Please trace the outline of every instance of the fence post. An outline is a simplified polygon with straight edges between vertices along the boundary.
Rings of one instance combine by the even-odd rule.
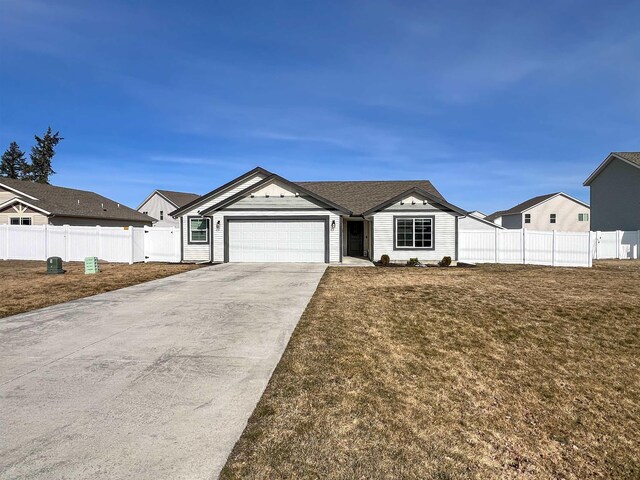
[[[44,229],[44,260],[46,260],[49,256],[49,247],[48,230],[48,226],[49,225],[45,224],[43,225]]]
[[[97,224],[96,228],[97,244],[97,255],[98,259],[102,259],[103,258],[102,251],[101,230],[101,226]]]
[[[551,251],[552,257],[552,266],[555,266],[556,262],[556,232],[555,230],[556,229],[552,230],[552,253]]]
[[[499,257],[498,259],[499,254],[498,239],[499,234],[499,230],[497,228],[495,229],[494,230],[494,254],[495,264],[499,263]]]
[[[592,241],[592,233],[590,230],[588,233],[588,267],[592,267],[593,258]]]
[[[522,231],[522,263],[525,264],[526,264],[526,228],[523,228]]]
[[[65,257],[64,261],[70,261],[70,255],[71,245],[70,247],[71,240],[70,227],[67,223],[65,226],[64,224],[65,245]]]
[[[5,231],[5,247],[3,255],[3,260],[8,260],[9,258],[9,225],[2,225]]]
[[[640,230],[638,230],[637,233],[636,252],[635,259],[640,259]]]
[[[129,226],[128,229],[129,229],[130,241],[130,259],[129,264],[133,264],[134,262],[135,254],[134,256],[135,251],[134,234],[133,226]]]
[[[621,257],[621,252],[620,254],[621,248],[621,234],[620,236],[621,231],[620,230],[616,230],[616,259],[620,259]]]

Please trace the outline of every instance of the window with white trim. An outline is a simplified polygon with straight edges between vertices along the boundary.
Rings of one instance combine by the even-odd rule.
[[[556,219],[557,217],[555,213],[551,213],[550,216],[550,222],[551,224],[555,224],[556,223]]]
[[[525,214],[524,217],[524,222],[528,224],[531,223],[531,214]]]
[[[579,213],[578,216],[578,221],[580,222],[584,222],[589,221],[589,214],[585,213]]]
[[[400,249],[419,249],[423,248],[428,249],[433,248],[433,229],[434,221],[433,217],[397,217],[395,220],[396,231],[395,246]]]
[[[189,218],[189,243],[209,243],[209,227],[209,219],[205,218]]]
[[[11,217],[10,220],[10,225],[32,225],[32,219],[29,217]]]

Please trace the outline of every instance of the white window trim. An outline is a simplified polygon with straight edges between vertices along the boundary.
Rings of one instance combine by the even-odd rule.
[[[9,218],[9,225],[18,226],[32,226],[33,224],[33,219],[30,217],[16,217],[14,216]],[[12,221],[13,220],[18,220],[19,223],[15,224],[11,223]],[[23,223],[24,220],[28,220],[28,223]]]
[[[191,216],[187,218],[188,239],[188,244],[208,244],[210,239],[209,237],[210,233],[209,234],[210,228],[210,219],[206,217]],[[205,235],[206,239],[204,240],[192,240],[192,233],[191,222],[194,220],[200,220],[200,221],[204,220],[206,223],[205,231]],[[196,231],[202,231],[201,229]]]
[[[531,223],[531,218],[532,220],[531,214],[527,213],[525,213],[524,216],[524,223],[529,224]]]
[[[435,244],[436,240],[435,231],[435,216],[431,215],[421,215],[417,216],[393,216],[393,250],[413,250],[417,251],[424,250],[435,250]],[[415,220],[428,220],[431,225],[430,241],[431,246],[427,247],[416,247],[415,244],[416,237],[415,232]],[[409,247],[405,246],[398,246],[398,220],[413,220],[413,246]]]

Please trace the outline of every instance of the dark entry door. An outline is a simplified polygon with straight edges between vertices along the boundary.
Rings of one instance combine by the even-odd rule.
[[[347,223],[347,256],[362,256],[364,252],[364,222],[351,221]]]

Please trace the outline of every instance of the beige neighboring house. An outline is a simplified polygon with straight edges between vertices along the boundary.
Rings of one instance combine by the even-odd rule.
[[[200,197],[198,194],[155,189],[138,207],[137,211],[154,218],[153,226],[170,227],[179,227],[179,220],[172,217],[170,213]]]
[[[46,225],[99,226],[145,226],[152,224],[153,218],[93,192],[80,190],[0,177],[0,225]]]
[[[485,218],[507,229],[519,229],[523,228],[540,231],[588,232],[590,228],[590,209],[589,205],[562,192],[558,192],[532,198],[509,209],[493,213]]]

